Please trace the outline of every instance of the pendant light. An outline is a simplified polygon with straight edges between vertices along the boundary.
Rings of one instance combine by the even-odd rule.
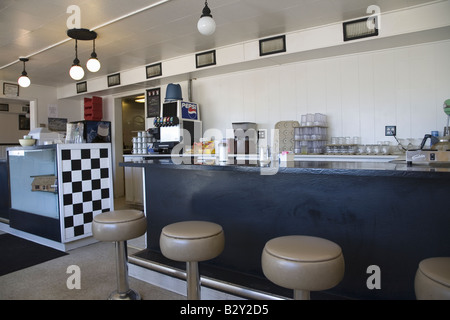
[[[91,57],[87,62],[86,66],[89,71],[92,72],[97,72],[100,70],[101,66],[101,65],[98,59],[97,60],[97,55],[95,51],[95,38],[93,41],[93,52],[91,53]]]
[[[216,27],[216,24],[211,14],[211,11],[208,5],[207,1],[205,1],[205,6],[203,9],[201,17],[198,22],[198,23],[197,27],[199,32],[204,35],[208,36],[212,35],[215,31]]]
[[[75,53],[76,55],[71,68],[70,69],[69,73],[72,79],[77,80],[81,80],[84,76],[85,73],[83,69],[80,65],[80,62],[78,58],[78,40],[89,41],[97,39],[97,34],[95,31],[91,31],[87,29],[78,29],[69,29],[66,34],[73,39],[75,39]],[[95,47],[94,43],[94,50],[92,54],[90,60],[97,60],[98,63],[97,66],[101,65],[96,58]],[[90,71],[90,63],[88,63],[88,68]],[[95,68],[91,69],[95,71]],[[97,70],[98,71],[99,67]]]
[[[80,62],[78,58],[77,49],[78,49],[77,45],[77,41],[78,41],[76,38],[75,43],[75,50],[76,56],[73,62],[73,64],[71,68],[70,69],[69,73],[72,79],[77,80],[81,80],[84,76],[84,71],[82,67],[80,66]]]
[[[23,71],[21,76],[19,77],[18,82],[18,83],[20,86],[25,88],[30,86],[31,82],[28,76],[27,77],[27,73],[25,70],[25,63],[30,60],[27,58],[20,58],[19,60],[23,62]]]

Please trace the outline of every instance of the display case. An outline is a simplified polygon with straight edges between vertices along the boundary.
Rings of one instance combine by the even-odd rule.
[[[8,149],[9,176],[10,186],[10,226],[12,230],[16,230],[61,244],[57,248],[65,250],[78,241],[92,238],[92,225],[93,217],[100,213],[113,210],[112,166],[111,157],[111,145],[103,143],[97,144],[67,144],[17,148]]]

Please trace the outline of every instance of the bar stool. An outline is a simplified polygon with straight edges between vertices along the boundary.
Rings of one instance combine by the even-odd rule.
[[[332,288],[338,284],[343,278],[345,267],[343,255],[340,246],[328,240],[320,238],[307,236],[294,236],[296,235],[275,238],[267,242],[263,250],[262,257],[262,267],[264,275],[272,282],[280,286],[294,290],[294,300],[310,300],[310,291],[320,291]]]
[[[224,233],[221,226],[214,223],[203,221],[186,221],[168,225],[162,229],[160,237],[160,248],[163,255],[168,258],[175,261],[186,262],[187,284],[187,300],[201,300],[200,291],[201,286],[198,266],[198,262],[209,260],[214,258],[221,254],[224,248]]]
[[[416,274],[414,287],[417,300],[450,300],[450,257],[436,257],[422,260],[419,264]]]
[[[143,212],[135,210],[117,210],[96,215],[93,220],[92,227],[93,237],[100,241],[115,242],[116,254],[116,267],[117,289],[109,295],[109,300],[140,300],[141,298],[137,292],[129,288],[127,261],[127,240],[133,239],[145,234],[147,227],[147,222]]]

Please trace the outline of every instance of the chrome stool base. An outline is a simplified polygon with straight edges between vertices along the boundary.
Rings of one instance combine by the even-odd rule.
[[[117,291],[112,292],[109,297],[108,300],[142,300],[142,299],[139,293],[131,289],[128,292],[124,293],[120,293]]]

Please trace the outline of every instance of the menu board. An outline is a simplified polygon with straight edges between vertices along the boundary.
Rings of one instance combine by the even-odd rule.
[[[147,95],[146,99],[147,105],[147,118],[159,117],[160,115],[161,99],[160,92],[161,92],[160,88],[154,88],[156,89],[151,89],[147,90]]]

